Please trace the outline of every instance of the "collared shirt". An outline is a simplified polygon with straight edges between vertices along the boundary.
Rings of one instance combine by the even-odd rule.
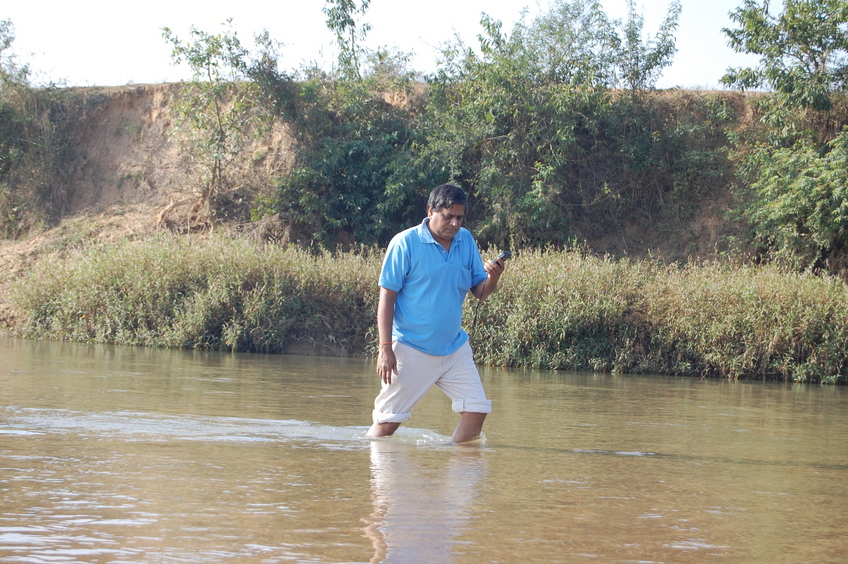
[[[420,225],[408,229],[396,235],[389,244],[379,280],[380,286],[398,293],[394,310],[392,334],[393,338],[427,354],[443,357],[454,352],[468,340],[468,335],[461,327],[463,302],[470,288],[487,278],[476,242],[468,230],[462,227],[454,237],[449,251],[434,239],[427,225],[429,220],[425,218]]]

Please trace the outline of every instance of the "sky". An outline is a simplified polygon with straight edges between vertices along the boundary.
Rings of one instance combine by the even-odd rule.
[[[98,0],[7,0],[0,9],[0,20],[11,20],[16,32],[12,48],[19,62],[29,64],[34,84],[54,83],[71,86],[117,86],[131,84],[174,82],[190,78],[188,68],[171,64],[170,48],[162,36],[162,27],[169,27],[176,36],[188,40],[191,26],[213,34],[223,31],[222,23],[231,17],[242,44],[252,48],[254,35],[266,29],[273,39],[281,43],[280,71],[296,70],[305,62],[316,62],[329,69],[336,58],[333,37],[325,24],[324,0],[209,0],[202,2],[179,0],[146,0],[139,2],[121,2]],[[415,54],[411,67],[426,74],[437,69],[438,47],[458,37],[472,47],[481,31],[480,17],[483,12],[503,23],[503,30],[508,33],[525,8],[530,18],[549,6],[548,0],[417,0],[372,0],[363,21],[372,25],[364,45],[371,48],[388,47]],[[728,16],[743,0],[682,0],[682,11],[676,35],[677,52],[673,65],[665,69],[658,88],[721,89],[719,80],[728,67],[755,66],[758,60],[750,55],[736,54],[729,48],[721,27],[734,27]],[[645,18],[644,32],[653,36],[667,12],[667,0],[636,0],[636,6]],[[610,18],[625,18],[627,6],[626,0],[600,0]]]

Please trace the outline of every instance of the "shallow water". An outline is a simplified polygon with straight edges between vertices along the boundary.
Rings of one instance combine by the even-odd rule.
[[[365,440],[373,397],[380,384],[370,361],[292,356],[239,355],[0,339],[0,562],[841,562],[848,553],[848,442],[848,405],[844,388],[764,383],[483,369],[484,383],[496,409],[486,422],[486,445],[461,448],[447,443],[457,419],[446,398],[434,389],[413,412],[413,419],[391,439]]]

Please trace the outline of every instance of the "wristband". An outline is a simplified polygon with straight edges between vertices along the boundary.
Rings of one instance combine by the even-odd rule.
[[[379,346],[387,345],[391,345],[392,344],[391,340],[390,342],[381,342],[380,341]]]

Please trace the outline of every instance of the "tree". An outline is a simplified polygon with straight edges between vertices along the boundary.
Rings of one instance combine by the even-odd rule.
[[[844,133],[830,143],[825,154],[806,143],[790,148],[758,147],[748,162],[756,164],[756,174],[750,187],[757,205],[745,207],[745,215],[751,221],[755,243],[762,249],[767,249],[773,258],[794,268],[803,269],[838,271],[847,267],[845,254],[848,249],[848,133]]]
[[[15,237],[52,221],[60,212],[66,201],[65,183],[60,180],[68,169],[67,157],[69,149],[69,121],[78,115],[84,96],[60,96],[53,85],[35,89],[29,84],[30,67],[18,63],[12,48],[15,37],[11,20],[1,20],[0,25],[0,234],[5,237]]]
[[[664,68],[670,65],[676,52],[675,32],[678,26],[681,9],[680,0],[671,0],[666,16],[654,37],[644,38],[644,18],[636,9],[635,0],[627,0],[628,14],[626,22],[609,19],[598,0],[559,0],[528,25],[521,20],[513,33],[513,41],[521,41],[538,59],[538,66],[547,73],[547,78],[558,82],[608,88],[627,87],[632,91],[653,89]]]
[[[251,65],[251,54],[242,44],[232,26],[232,20],[227,20],[224,33],[212,34],[190,27],[191,40],[183,42],[168,28],[163,28],[163,37],[172,44],[172,60],[175,66],[185,62],[193,72],[192,80],[184,83],[171,108],[177,120],[177,131],[186,151],[201,167],[200,196],[195,208],[201,220],[211,223],[215,218],[219,201],[231,188],[230,170],[242,157],[248,143],[262,134],[269,117],[264,106],[258,103],[260,91],[256,83],[247,79]],[[164,220],[167,210],[160,217],[160,223]]]
[[[16,56],[12,50],[12,45],[15,39],[14,26],[11,20],[0,20],[0,87],[5,87],[13,85],[28,85],[30,71],[28,65],[19,65],[16,60]]]
[[[469,187],[480,219],[473,228],[482,244],[567,245],[578,233],[577,224],[599,231],[633,213],[629,206],[640,199],[651,209],[675,184],[667,156],[686,147],[685,134],[665,134],[675,123],[661,119],[654,108],[635,107],[640,100],[613,92],[626,77],[628,87],[650,89],[674,53],[673,33],[680,7],[674,1],[661,32],[652,40],[642,40],[643,24],[632,5],[627,41],[620,40],[619,21],[610,21],[597,0],[557,0],[549,9],[531,20],[522,17],[508,37],[499,22],[483,15],[479,52],[458,43],[443,50],[443,65],[430,82],[428,120],[420,128],[429,137],[422,146],[434,169],[441,169],[446,176]]]
[[[385,50],[369,51],[359,44],[370,26],[357,23],[368,7],[369,1],[328,0],[324,11],[327,16],[327,26],[335,33],[340,52],[338,66],[330,72],[314,68],[303,69],[297,82],[280,76],[277,72],[260,69],[256,76],[278,114],[284,118],[295,143],[292,168],[278,179],[276,197],[259,202],[253,213],[254,217],[278,213],[287,221],[294,239],[302,243],[331,248],[356,244],[367,245],[385,241],[401,227],[420,218],[412,203],[419,169],[409,160],[413,99],[410,84],[409,55]]]
[[[743,4],[729,15],[739,27],[722,29],[729,39],[729,44],[736,52],[759,55],[761,63],[755,68],[730,68],[721,80],[724,84],[744,90],[762,88],[770,89],[782,95],[791,106],[819,111],[829,110],[832,106],[831,95],[845,90],[848,73],[848,3],[844,0],[785,0],[783,14],[771,15],[769,1],[743,0]]]
[[[362,0],[357,8],[356,0],[327,0],[323,11],[327,17],[326,23],[328,28],[335,33],[339,54],[338,59],[342,75],[350,79],[360,78],[360,67],[362,51],[360,43],[371,29],[369,24],[358,25],[357,18],[365,15],[371,0]]]
[[[772,91],[759,102],[762,113],[761,138],[746,140],[739,169],[742,182],[737,191],[741,215],[750,222],[752,240],[764,258],[780,260],[799,268],[838,270],[844,268],[844,256],[848,249],[848,195],[845,191],[848,136],[845,113],[834,105],[839,96],[844,95],[848,82],[848,3],[844,0],[785,0],[783,12],[777,15],[770,14],[768,1],[745,0],[730,16],[740,27],[723,30],[735,51],[761,56],[757,68],[729,69],[721,82],[740,89],[764,88]]]
[[[515,46],[519,46],[534,58],[533,68],[537,68],[543,75],[545,80],[558,83],[608,88],[616,86],[617,56],[621,43],[615,28],[615,22],[610,21],[598,0],[558,0],[551,4],[549,9],[530,22],[518,21],[509,42]],[[496,29],[484,22],[488,37],[482,36],[485,45],[497,46],[498,42],[492,42],[496,32],[500,34],[500,24]],[[508,40],[505,36],[500,40],[500,45],[506,45]]]
[[[635,0],[628,0],[628,20],[623,26],[623,39],[620,43],[617,62],[622,81],[632,92],[653,89],[661,75],[663,69],[671,64],[676,50],[676,41],[674,33],[677,28],[681,11],[680,0],[671,0],[666,16],[657,33],[653,39],[643,39],[644,17],[636,11]]]

